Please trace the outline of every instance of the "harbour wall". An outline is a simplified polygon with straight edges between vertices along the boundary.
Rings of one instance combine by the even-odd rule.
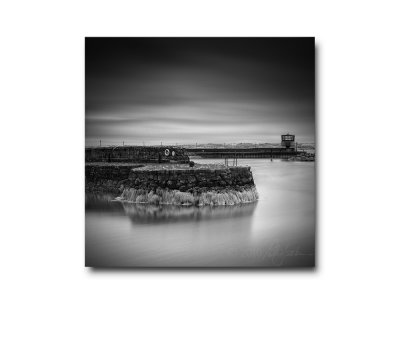
[[[186,149],[186,153],[191,156],[196,156],[204,158],[212,159],[235,158],[274,158],[287,158],[292,157],[297,155],[297,151],[293,148],[273,147],[275,148],[208,148],[192,148]]]
[[[253,176],[250,167],[245,166],[229,167],[225,167],[216,169],[200,168],[174,169],[169,169],[144,170],[137,166],[126,164],[86,164],[85,169],[85,185],[86,191],[99,191],[115,193],[115,195],[125,188],[133,188],[151,190],[155,190],[158,188],[167,188],[171,190],[175,190],[192,192],[213,189],[232,188],[236,189],[246,187],[254,186]]]
[[[189,158],[184,149],[172,146],[116,146],[112,147],[89,147],[85,148],[85,162],[119,162],[142,163],[189,163]]]

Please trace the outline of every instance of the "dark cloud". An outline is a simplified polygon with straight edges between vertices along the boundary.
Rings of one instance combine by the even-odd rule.
[[[295,133],[301,141],[314,141],[314,39],[308,38],[287,39],[245,38],[131,38],[127,39],[107,38],[86,38],[86,143],[90,144],[102,139],[111,143],[121,141],[154,144],[160,141],[174,143],[213,142],[278,141],[281,133],[289,131]]]

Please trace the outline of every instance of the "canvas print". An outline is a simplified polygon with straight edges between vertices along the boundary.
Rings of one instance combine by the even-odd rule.
[[[315,194],[315,39],[311,37],[297,38],[235,37],[148,37],[114,38],[86,37],[85,42],[85,266],[97,268],[278,268],[315,266]]]

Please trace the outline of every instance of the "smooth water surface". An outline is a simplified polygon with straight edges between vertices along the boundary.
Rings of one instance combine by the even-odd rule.
[[[99,267],[267,267],[314,266],[315,236],[315,162],[295,162],[261,159],[240,159],[237,164],[250,166],[260,198],[256,203],[233,206],[196,207],[156,206],[140,205],[110,201],[110,197],[86,195],[86,266]],[[223,160],[197,159],[198,163],[222,163]]]

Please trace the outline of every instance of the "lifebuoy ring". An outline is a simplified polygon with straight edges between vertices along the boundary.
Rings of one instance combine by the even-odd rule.
[[[167,157],[170,153],[169,149],[165,149],[165,154]]]

